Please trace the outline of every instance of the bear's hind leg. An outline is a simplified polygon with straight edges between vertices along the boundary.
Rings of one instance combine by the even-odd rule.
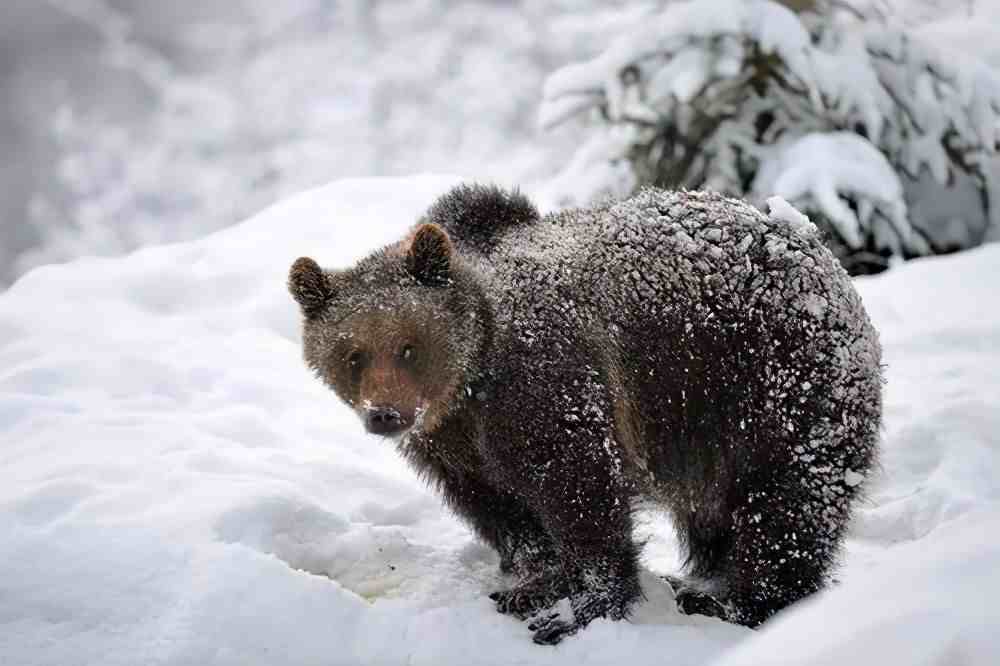
[[[674,519],[686,554],[685,575],[668,575],[663,577],[672,587],[678,611],[685,614],[695,614],[724,619],[728,619],[728,612],[723,600],[724,583],[722,579],[722,572],[733,547],[732,531],[723,523],[718,511],[710,512],[674,513]]]
[[[847,521],[847,504],[840,497],[833,503],[808,495],[793,477],[783,484],[768,490],[751,492],[746,503],[734,512],[734,544],[723,579],[726,589],[725,600],[730,621],[752,627],[757,626],[785,607],[821,589],[825,585],[827,573],[834,561]]]

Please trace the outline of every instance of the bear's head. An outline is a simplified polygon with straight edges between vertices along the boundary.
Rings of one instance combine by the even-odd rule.
[[[455,405],[462,401],[487,333],[487,309],[476,280],[456,254],[445,231],[433,224],[420,224],[406,239],[375,252],[348,270],[323,270],[312,258],[299,258],[291,267],[287,286],[303,313],[303,341],[305,362],[339,397],[356,411],[368,432],[396,438],[417,430],[432,431]]]

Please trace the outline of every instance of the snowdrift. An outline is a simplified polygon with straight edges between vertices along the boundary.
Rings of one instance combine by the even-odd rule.
[[[120,259],[88,259],[33,270],[0,296],[0,664],[529,664],[533,663],[726,664],[991,664],[1000,662],[1000,537],[1000,309],[996,306],[1000,244],[953,257],[916,261],[858,285],[883,338],[888,372],[883,468],[855,522],[838,587],[787,611],[759,632],[676,613],[669,589],[654,576],[678,567],[675,538],[662,516],[644,517],[647,600],[628,624],[599,621],[555,649],[535,646],[525,625],[495,612],[485,594],[500,582],[495,555],[477,543],[381,441],[364,435],[352,415],[306,371],[299,357],[297,311],[284,286],[287,268],[298,255],[309,254],[329,265],[344,265],[398,236],[454,178],[425,177],[344,181],[291,198],[244,223],[198,241],[146,249]]]

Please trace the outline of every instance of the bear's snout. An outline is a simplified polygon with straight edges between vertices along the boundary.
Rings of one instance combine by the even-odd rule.
[[[399,411],[391,407],[383,406],[377,407],[370,407],[365,411],[364,420],[365,427],[370,433],[383,436],[392,436],[401,433],[407,426],[406,420],[402,416]]]

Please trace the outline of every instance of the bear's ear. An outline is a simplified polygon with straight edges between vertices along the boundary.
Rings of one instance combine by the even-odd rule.
[[[421,284],[432,286],[444,286],[449,280],[452,258],[452,244],[446,232],[436,224],[425,223],[420,226],[415,233],[406,257],[406,268]]]
[[[306,257],[301,257],[294,262],[290,270],[288,280],[288,288],[291,294],[299,304],[304,315],[311,317],[317,315],[333,299],[333,292],[327,276],[321,268],[313,259]]]

